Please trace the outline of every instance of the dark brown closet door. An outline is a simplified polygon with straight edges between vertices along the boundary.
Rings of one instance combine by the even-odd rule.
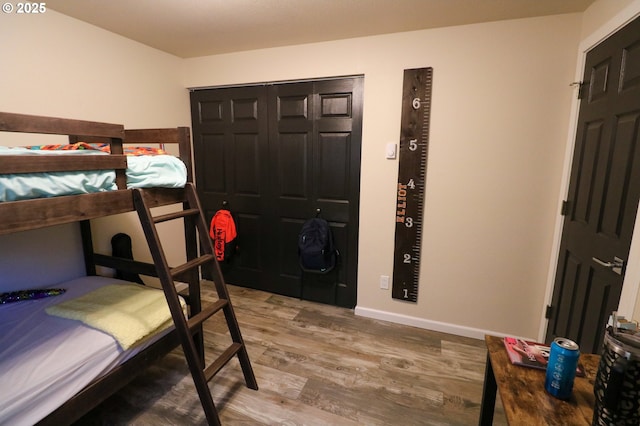
[[[351,308],[356,304],[357,253],[362,104],[362,78],[341,79],[195,91],[192,95],[194,146],[197,184],[207,215],[212,216],[225,199],[236,218],[239,230],[239,251],[231,263],[225,266],[225,277],[229,283]],[[302,274],[298,264],[297,251],[297,237],[304,220],[316,215],[318,208],[321,216],[329,221],[340,256],[340,266],[327,275]],[[203,112],[208,109],[215,111],[204,115],[218,117],[216,125],[203,121]],[[245,105],[242,124],[233,109],[238,105]],[[207,171],[214,165],[226,172]],[[238,149],[235,145],[244,141],[244,148]],[[204,145],[218,145],[214,149]]]
[[[268,195],[268,131],[266,87],[248,87],[194,91],[191,96],[192,120],[196,185],[207,221],[211,220],[216,211],[226,205],[233,211],[240,234],[238,255],[232,260],[244,272],[243,281],[256,283],[255,288],[262,288],[263,263],[260,257],[268,246],[263,236],[265,208],[270,204],[265,199]]]

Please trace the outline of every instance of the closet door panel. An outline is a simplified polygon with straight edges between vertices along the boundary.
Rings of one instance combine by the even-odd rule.
[[[280,236],[278,240],[278,270],[281,275],[289,278],[295,280],[299,279],[300,271],[300,267],[296,256],[290,256],[291,251],[291,247],[297,247],[298,235],[303,224],[303,220],[297,218],[281,217],[277,231]]]
[[[256,86],[243,88],[227,88],[195,91],[191,93],[192,124],[194,144],[194,160],[197,189],[209,222],[217,210],[224,207],[230,209],[235,218],[238,229],[238,253],[230,261],[221,265],[227,281],[231,284],[249,282],[255,283],[255,288],[269,290],[263,265],[269,265],[269,259],[264,258],[269,248],[269,239],[263,234],[267,221],[262,215],[266,201],[265,184],[268,180],[267,169],[267,117],[266,88]]]
[[[279,242],[279,248],[276,253],[272,278],[282,293],[296,297],[301,297],[301,284],[297,250],[297,238],[303,222],[311,213],[313,202],[312,168],[313,160],[313,83],[288,83],[269,86],[269,149],[271,162],[273,166],[270,180],[273,203],[272,214],[278,233],[275,237]]]
[[[235,136],[233,146],[234,153],[231,156],[234,168],[234,192],[236,196],[246,196],[253,197],[260,196],[262,189],[261,179],[263,163],[261,161],[259,142],[259,136],[255,134],[241,134]]]
[[[320,133],[318,137],[319,154],[317,171],[319,175],[316,177],[318,184],[318,198],[336,200],[347,200],[349,196],[349,180],[350,148],[350,133]]]
[[[308,195],[308,168],[306,159],[309,148],[307,133],[287,133],[280,134],[276,146],[274,146],[276,161],[274,173],[276,181],[276,196],[280,198],[305,199]]]
[[[256,275],[264,270],[263,250],[261,248],[265,245],[262,239],[263,222],[260,214],[258,215],[241,212],[234,214],[239,235],[239,251],[231,263],[234,269],[241,271],[246,275]],[[222,268],[226,271],[225,278],[229,283],[233,283],[239,279],[238,285],[242,285],[243,278],[238,278],[229,274],[233,268]]]
[[[227,185],[226,179],[224,155],[225,149],[224,138],[224,134],[202,134],[200,143],[203,148],[203,152],[207,159],[206,167],[202,167],[199,175],[202,176],[201,185],[201,194],[218,193],[224,193]]]

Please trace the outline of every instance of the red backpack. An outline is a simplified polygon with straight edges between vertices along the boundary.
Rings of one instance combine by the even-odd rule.
[[[235,223],[230,211],[225,209],[222,209],[217,211],[212,219],[210,227],[210,236],[213,240],[214,250],[217,260],[220,261],[228,260],[235,253],[237,246],[237,231]]]

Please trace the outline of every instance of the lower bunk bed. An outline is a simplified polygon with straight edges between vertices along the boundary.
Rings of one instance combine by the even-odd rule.
[[[65,290],[61,294],[14,303],[0,303],[0,424],[70,424],[128,383],[146,367],[178,346],[182,347],[208,422],[215,425],[220,421],[207,384],[231,358],[238,356],[247,387],[258,389],[220,268],[216,261],[204,216],[192,179],[189,128],[126,130],[120,125],[0,112],[0,132],[40,133],[67,136],[70,144],[107,144],[106,155],[80,155],[61,152],[51,155],[9,152],[0,153],[0,187],[9,197],[0,199],[0,235],[77,222],[80,227],[87,276],[63,283],[51,283],[50,287]],[[120,296],[134,289],[162,294],[162,306],[149,310],[140,318],[131,315],[122,320],[127,331],[139,323],[144,323],[159,310],[169,322],[135,338],[133,342],[123,341],[119,331],[104,329],[85,318],[95,316],[96,311],[104,311],[111,323],[110,310],[120,309],[117,303],[98,309],[85,299],[107,289],[112,293],[115,285]],[[154,263],[149,263],[94,253],[90,219],[137,211]],[[131,178],[124,144],[161,144],[178,143],[182,165],[177,168],[186,173],[184,180],[159,186],[144,179]],[[230,347],[209,366],[204,366],[203,322],[221,310],[224,314],[233,341]],[[155,224],[171,220],[181,220],[184,230],[186,264],[169,267]],[[62,187],[67,181],[67,172],[73,174],[96,170],[102,177],[105,173],[116,183],[96,189],[83,183],[62,194],[34,192],[53,174],[62,174]],[[163,290],[152,290],[113,278],[96,276],[97,267],[158,278]],[[208,306],[201,306],[200,277],[204,267],[211,269],[218,300]],[[16,178],[41,179],[11,188],[1,180]],[[179,211],[154,216],[155,207],[178,205]],[[83,305],[86,312],[69,314],[69,305]],[[25,288],[23,283],[20,288],[0,288],[4,296]],[[178,281],[187,284],[187,289],[179,296],[175,286]]]
[[[61,424],[75,417],[87,408],[86,403],[81,404],[82,410],[73,407],[61,409],[70,400],[93,382],[98,383],[100,379],[159,342],[173,332],[170,313],[166,305],[162,291],[108,277],[88,276],[55,285],[55,289],[65,291],[61,294],[0,305],[0,370],[2,374],[2,385],[0,389],[0,424],[15,425],[32,425],[60,410],[46,422]],[[176,347],[179,341],[174,337],[168,347]]]

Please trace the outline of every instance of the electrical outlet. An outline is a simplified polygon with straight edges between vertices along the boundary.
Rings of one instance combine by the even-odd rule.
[[[380,278],[380,288],[385,290],[389,289],[389,276],[383,275],[381,275]]]

